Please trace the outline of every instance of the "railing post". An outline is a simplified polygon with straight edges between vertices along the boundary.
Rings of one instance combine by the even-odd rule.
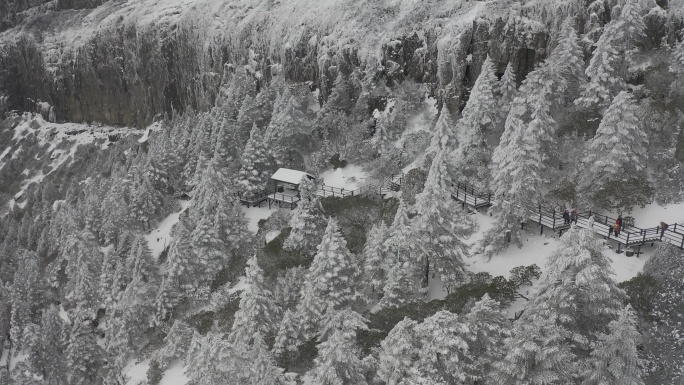
[[[543,228],[542,220],[541,203],[538,207],[539,209],[539,219],[540,227],[541,225]]]
[[[555,231],[555,226],[556,218],[555,213],[556,215],[555,208],[552,213],[553,217],[553,227]]]
[[[676,232],[677,224],[676,222],[673,227],[673,231]]]
[[[626,245],[630,244],[629,243],[629,241],[630,233],[627,233],[626,241]]]

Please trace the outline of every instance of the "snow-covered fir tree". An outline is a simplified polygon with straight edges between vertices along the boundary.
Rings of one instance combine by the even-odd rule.
[[[340,232],[337,220],[330,218],[323,238],[308,272],[301,295],[301,300],[297,309],[297,317],[300,322],[300,332],[307,339],[316,335],[320,330],[320,323],[324,313],[357,305],[363,300],[360,286],[361,272],[355,257],[350,253],[346,246],[346,242]]]
[[[271,154],[264,140],[261,130],[254,124],[250,133],[250,137],[243,152],[241,160],[241,168],[237,177],[237,183],[243,193],[252,196],[264,191],[269,178],[275,170]]]
[[[638,106],[633,96],[628,92],[622,91],[615,98],[605,113],[594,138],[588,143],[588,152],[584,163],[587,170],[580,186],[589,194],[599,192],[610,182],[616,180],[624,181],[636,177],[643,177],[644,167],[647,155],[646,148],[648,140],[636,113]]]
[[[618,312],[618,318],[608,324],[609,333],[600,335],[598,345],[591,351],[590,367],[583,375],[582,385],[590,385],[610,383],[620,384],[643,385],[642,374],[642,364],[637,349],[637,345],[641,338],[640,334],[637,329],[637,318],[629,305]]]
[[[236,314],[229,338],[229,342],[240,343],[247,345],[252,344],[254,337],[257,333],[264,337],[271,336],[274,331],[275,320],[279,317],[280,310],[274,301],[272,293],[265,287],[262,270],[258,265],[256,255],[248,261],[246,272],[246,280],[247,288],[241,293],[240,307]]]
[[[482,70],[474,85],[467,103],[462,112],[462,117],[457,124],[458,147],[455,154],[454,169],[458,180],[473,185],[479,190],[485,190],[489,177],[489,162],[491,158],[491,149],[487,142],[487,137],[493,133],[499,107],[494,95],[497,82],[491,60],[488,56],[482,66]]]
[[[96,335],[90,322],[75,322],[71,329],[68,347],[66,353],[66,366],[69,370],[67,376],[69,384],[80,385],[98,384],[98,377],[99,370],[102,365],[103,354],[102,349],[98,344],[96,339]]]
[[[594,51],[588,67],[585,72],[590,81],[583,87],[581,96],[575,103],[588,107],[596,107],[601,109],[609,106],[616,95],[620,92],[625,90],[629,67],[634,64],[633,59],[637,44],[644,36],[645,25],[641,16],[640,0],[627,0],[622,7],[620,16],[605,26]]]
[[[314,253],[324,233],[325,219],[321,207],[319,199],[315,193],[316,187],[312,181],[305,177],[300,184],[300,200],[294,214],[289,223],[290,233],[283,243],[283,248],[286,250],[298,251],[310,255]]]
[[[491,299],[486,293],[480,301],[476,302],[465,317],[464,321],[470,329],[467,342],[469,347],[469,354],[472,361],[467,366],[468,380],[477,383],[485,382],[494,365],[503,359],[505,354],[503,342],[511,333],[511,323],[507,318],[506,314],[497,301]]]
[[[465,281],[465,269],[463,260],[468,256],[468,248],[463,241],[474,232],[476,226],[468,214],[457,205],[453,203],[450,192],[453,184],[449,176],[443,150],[439,151],[435,156],[429,171],[423,192],[416,196],[415,209],[418,215],[413,224],[418,236],[417,243],[426,275],[429,274],[429,267],[433,266],[435,271],[439,273],[442,281],[448,289]]]
[[[337,311],[332,309],[326,316],[324,329],[318,347],[319,354],[314,363],[314,367],[307,375],[313,383],[324,385],[345,384],[367,384],[364,374],[364,369],[356,342],[357,330],[369,330],[366,325],[368,321],[351,309]]]
[[[386,256],[385,243],[389,233],[389,229],[383,220],[380,223],[375,225],[370,229],[368,237],[361,256],[361,259],[364,265],[363,274],[363,279],[366,290],[366,296],[369,298],[377,297],[383,290],[387,275],[391,267],[386,262]]]

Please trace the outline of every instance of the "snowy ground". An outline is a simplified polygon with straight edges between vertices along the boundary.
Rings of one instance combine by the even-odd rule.
[[[250,232],[256,234],[258,230],[258,224],[259,220],[269,218],[279,208],[275,207],[269,209],[267,205],[262,205],[262,207],[252,207],[248,208],[242,205],[242,208],[248,221],[248,228]]]
[[[180,214],[190,205],[190,201],[180,200],[179,202],[181,209],[179,212],[173,213],[168,216],[154,229],[147,235],[145,237],[146,240],[154,258],[157,259],[161,253],[170,243],[172,239],[171,232],[172,227],[179,221]]]
[[[350,164],[343,168],[338,168],[335,170],[329,169],[319,175],[318,179],[323,181],[325,185],[338,188],[343,188],[347,190],[353,190],[359,188],[362,183],[366,178],[367,174],[361,166]]]

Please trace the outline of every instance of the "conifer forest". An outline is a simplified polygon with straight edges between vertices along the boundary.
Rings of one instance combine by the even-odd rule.
[[[0,0],[0,385],[684,385],[684,0]]]

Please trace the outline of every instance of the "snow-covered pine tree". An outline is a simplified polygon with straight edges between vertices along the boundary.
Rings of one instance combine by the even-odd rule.
[[[637,329],[637,318],[629,305],[619,311],[618,318],[608,324],[609,334],[600,334],[597,346],[591,351],[590,368],[582,374],[583,380],[582,385],[616,384],[643,385],[644,383],[641,378],[642,364],[637,351],[637,345],[641,337]]]
[[[159,291],[156,298],[157,316],[157,320],[162,321],[168,319],[173,312],[175,308],[182,299],[182,294],[181,287],[199,281],[205,272],[203,265],[197,263],[190,241],[191,237],[186,225],[185,220],[180,220],[173,228],[173,238],[169,247],[166,264],[166,273],[161,283]]]
[[[363,273],[363,279],[365,291],[367,298],[376,298],[382,293],[387,276],[391,266],[386,264],[386,256],[385,243],[389,235],[389,229],[383,220],[379,223],[372,226],[361,256],[361,260],[364,266]]]
[[[440,150],[446,151],[448,153],[454,150],[458,144],[458,141],[456,135],[456,127],[453,122],[451,114],[448,109],[443,107],[440,111],[432,136],[430,145],[427,151],[429,154],[433,154]]]
[[[516,321],[512,330],[512,336],[506,339],[504,345],[504,351],[507,352],[503,360],[494,363],[494,369],[490,374],[490,383],[503,384],[523,384],[536,385],[559,384],[572,384],[577,373],[577,358],[566,343],[568,336],[567,331],[561,326],[557,325],[555,320],[542,317],[535,317],[530,319]]]
[[[251,358],[250,363],[249,374],[243,383],[249,385],[295,385],[287,383],[282,368],[278,367],[261,334],[257,331],[253,337],[253,342],[251,345],[250,354]]]
[[[102,363],[103,351],[97,343],[94,331],[89,321],[84,322],[75,322],[71,330],[69,344],[66,353],[66,367],[70,369],[67,371],[68,383],[75,385],[88,385],[98,383],[98,376]]]
[[[415,242],[413,242],[413,229],[408,217],[408,209],[405,202],[400,198],[398,208],[384,246],[386,253],[386,265],[390,267],[383,291],[383,297],[378,304],[374,307],[374,311],[388,307],[398,306],[414,299],[420,286],[421,270],[420,253]]]
[[[584,162],[586,170],[581,179],[580,190],[591,196],[601,192],[609,182],[617,180],[624,182],[632,178],[645,178],[644,172],[647,154],[646,148],[648,141],[646,134],[643,130],[635,111],[638,107],[636,101],[630,93],[622,91],[615,98],[610,106],[606,111],[594,138],[589,143],[587,156]],[[612,199],[621,192],[609,191],[604,194]]]
[[[269,178],[274,171],[275,167],[272,156],[262,135],[261,130],[254,124],[250,133],[250,137],[247,143],[241,159],[241,168],[237,177],[237,182],[244,194],[251,196],[259,193],[265,190]]]
[[[670,62],[670,71],[679,74],[684,74],[684,39],[675,45],[673,50],[672,55]]]
[[[67,271],[68,281],[65,290],[65,298],[76,306],[76,314],[91,316],[90,312],[94,312],[97,305],[98,290],[97,285],[100,274],[102,261],[102,256],[98,246],[97,241],[92,233],[88,230],[84,230],[79,233],[69,236],[63,253],[68,259]]]
[[[32,337],[29,333],[28,325],[38,322],[37,313],[40,307],[40,302],[41,288],[37,255],[33,252],[22,249],[18,252],[17,268],[14,277],[11,293],[11,308],[10,333],[14,348],[19,352]]]
[[[472,361],[466,367],[469,381],[476,383],[484,383],[496,362],[502,360],[505,355],[503,344],[505,338],[509,337],[511,332],[511,323],[497,301],[491,299],[486,293],[480,301],[476,302],[465,317],[464,321],[470,330],[468,337],[469,355]]]
[[[467,340],[470,334],[467,325],[459,320],[458,315],[445,311],[439,311],[419,324],[412,320],[406,318],[397,324],[381,344],[377,377],[389,385],[420,384],[451,384],[470,383],[466,370],[471,358],[469,357]]]
[[[506,67],[504,74],[498,84],[497,93],[500,95],[499,100],[499,113],[496,120],[494,131],[495,143],[499,141],[504,131],[505,127],[506,119],[511,109],[512,104],[518,94],[517,79],[515,71],[511,62],[509,62]]]
[[[231,331],[228,340],[233,343],[240,343],[246,345],[253,345],[256,333],[262,336],[269,337],[273,335],[276,321],[278,319],[280,311],[273,298],[273,294],[265,287],[263,276],[263,271],[258,265],[256,256],[254,256],[247,262],[246,275],[246,281],[247,285],[241,296],[240,305],[239,309],[236,313]]]
[[[185,360],[193,335],[193,330],[189,325],[184,322],[179,320],[175,320],[164,340],[164,346],[155,353],[154,357],[164,369],[172,360]]]
[[[494,68],[488,56],[482,66],[481,72],[474,85],[467,103],[462,112],[462,117],[456,125],[458,141],[458,147],[455,152],[454,171],[458,180],[475,186],[480,190],[485,190],[489,178],[489,164],[491,157],[491,149],[487,142],[487,137],[493,133],[499,107],[494,94],[497,83],[497,79],[494,73]]]
[[[359,357],[359,350],[356,343],[356,335],[358,330],[369,330],[366,325],[368,321],[359,314],[351,309],[337,310],[330,310],[325,316],[323,333],[319,339],[318,356],[315,360],[313,369],[307,375],[313,383],[322,385],[353,384],[365,385],[367,382],[364,376],[365,369]]]
[[[163,203],[163,196],[154,187],[151,181],[146,175],[141,173],[138,177],[131,193],[132,197],[131,208],[131,215],[134,220],[142,224],[143,229],[150,229],[150,220],[154,219]]]
[[[556,96],[557,101],[561,103],[570,103],[579,96],[580,89],[585,80],[585,68],[582,49],[579,44],[579,39],[573,25],[575,19],[569,18],[562,23],[558,44],[554,49],[551,56],[552,64],[556,69],[559,76]]]
[[[431,264],[439,274],[443,283],[448,290],[463,282],[466,276],[463,259],[468,256],[468,247],[463,243],[463,239],[468,237],[476,230],[476,225],[467,213],[456,204],[451,197],[451,189],[453,184],[449,176],[443,151],[438,151],[433,160],[423,191],[416,196],[415,209],[418,215],[413,224],[416,231],[413,238],[417,245],[427,279]]]
[[[355,257],[349,251],[346,246],[346,242],[340,232],[337,221],[331,217],[328,222],[323,238],[309,270],[301,296],[301,301],[297,310],[297,317],[300,321],[300,332],[306,340],[318,334],[321,318],[327,312],[345,308],[359,304],[363,299],[359,286],[361,273]]]
[[[427,383],[444,383],[448,384],[465,382],[467,377],[466,372],[467,364],[471,359],[467,342],[471,333],[467,325],[460,320],[458,315],[445,311],[440,311],[426,319],[416,327],[416,337],[419,341],[418,361],[414,364],[410,374],[410,383],[419,383],[426,380]]]
[[[597,43],[588,67],[585,73],[591,80],[583,87],[581,97],[576,100],[576,104],[587,107],[595,107],[602,109],[609,106],[615,96],[626,88],[626,78],[629,73],[629,66],[634,64],[633,59],[637,44],[644,35],[645,26],[641,14],[640,0],[627,0],[624,4],[619,18],[613,20],[605,26],[602,34]]]
[[[198,288],[207,283],[212,279],[212,273],[220,266],[219,262],[227,259],[224,255],[226,246],[222,239],[217,232],[213,222],[213,216],[209,213],[207,208],[204,212],[192,233],[190,238],[195,257],[195,263],[199,266],[198,271],[203,271],[199,281],[195,282]]]
[[[325,218],[321,210],[319,198],[315,193],[316,186],[307,178],[303,178],[300,185],[300,193],[301,199],[296,210],[289,223],[291,229],[290,233],[283,243],[283,250],[296,250],[308,255],[315,253],[317,247],[320,242],[324,232]]]
[[[418,358],[419,350],[419,341],[415,338],[418,322],[405,318],[395,325],[380,345],[379,359],[377,375],[378,379],[389,385],[393,385],[406,384],[405,379],[409,378],[409,374]]]
[[[387,153],[392,145],[392,140],[388,127],[386,115],[381,113],[377,109],[373,111],[373,116],[375,120],[375,132],[373,136],[373,142],[379,154],[383,155]]]
[[[273,352],[276,357],[282,357],[290,353],[297,351],[299,345],[298,324],[299,321],[295,319],[295,312],[289,309],[285,311],[282,321],[281,320],[278,332],[276,336],[273,348]]]
[[[603,247],[590,230],[581,229],[573,224],[570,229],[561,237],[559,247],[552,253],[547,262],[547,270],[543,272],[537,285],[537,293],[520,319],[522,323],[535,323],[537,318],[556,320],[555,323],[565,328],[574,351],[583,350],[588,354],[591,344],[597,340],[599,335],[606,332],[610,319],[616,319],[623,306],[625,295],[612,277],[613,273],[609,260],[602,252]]]
[[[113,314],[110,321],[108,337],[108,350],[116,354],[116,358],[121,364],[136,350],[144,336],[145,332],[153,323],[155,311],[154,303],[149,298],[156,298],[159,281],[159,274],[157,265],[152,256],[146,241],[143,237],[138,237],[135,242],[129,258],[132,263],[131,276],[131,281],[120,295],[117,302],[112,311]]]
[[[65,355],[68,344],[67,326],[62,320],[59,314],[59,310],[56,305],[51,305],[43,312],[42,319],[42,331],[40,345],[40,355],[42,359],[42,366],[46,379],[50,379],[50,384],[60,385],[67,384],[66,379],[67,373],[64,369],[65,363]]]

